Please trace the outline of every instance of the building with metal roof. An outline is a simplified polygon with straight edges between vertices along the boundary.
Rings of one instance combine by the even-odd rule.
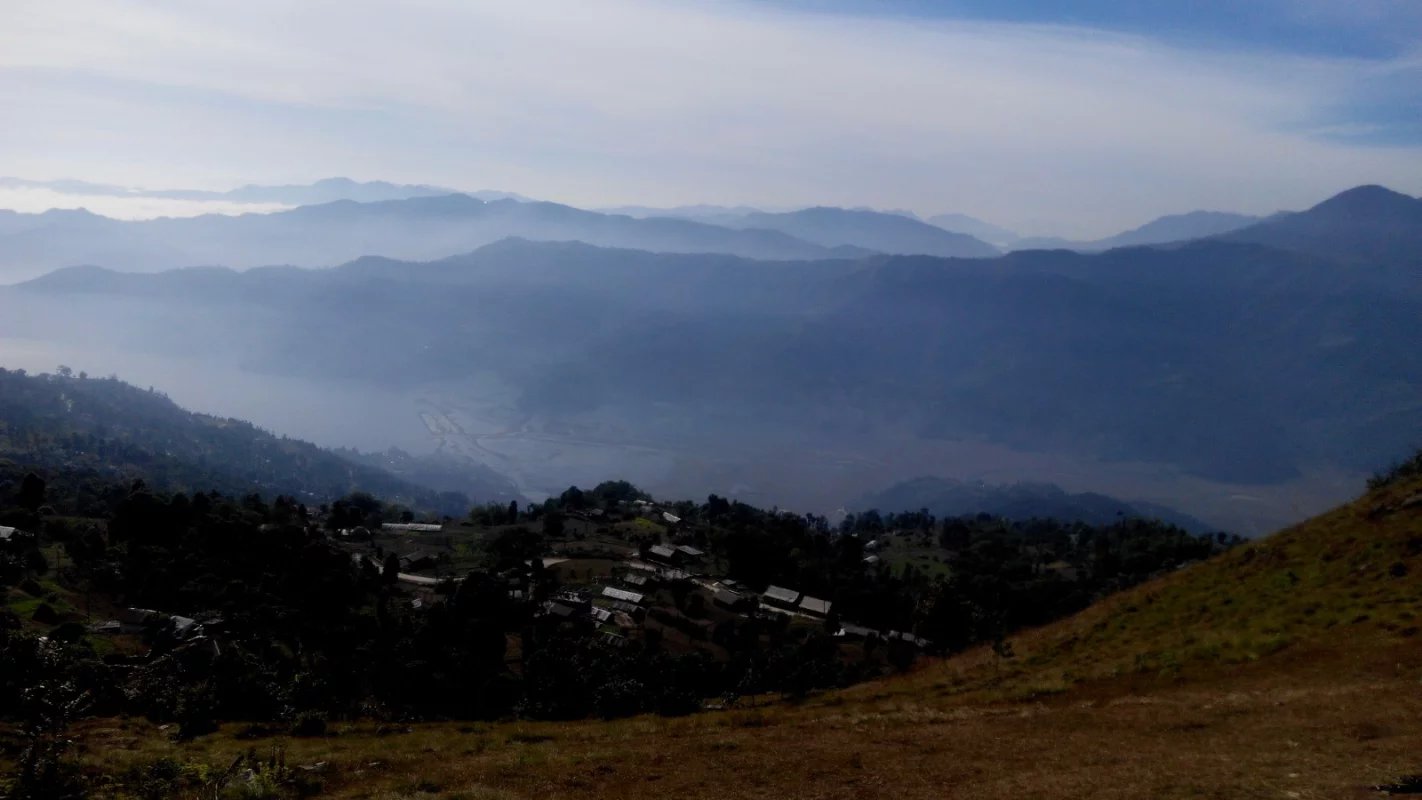
[[[762,594],[762,598],[766,603],[786,608],[795,608],[801,596],[800,592],[787,588],[771,585]]]
[[[803,612],[811,615],[824,617],[828,615],[832,604],[828,601],[806,595],[800,601],[798,605],[799,609]]]
[[[612,587],[604,587],[602,594],[605,597],[633,604],[638,604],[642,603],[644,599],[644,595],[638,593]]]

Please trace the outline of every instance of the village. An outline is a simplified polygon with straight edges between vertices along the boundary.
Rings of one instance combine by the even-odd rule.
[[[566,511],[556,536],[546,537],[545,552],[500,571],[510,600],[523,605],[537,625],[580,633],[614,649],[650,642],[673,653],[702,651],[723,659],[737,625],[754,620],[764,628],[782,631],[822,631],[840,645],[846,657],[874,650],[881,643],[918,650],[931,644],[909,632],[877,629],[840,618],[831,601],[786,585],[749,586],[726,575],[723,564],[698,541],[697,530],[673,510],[639,498],[611,508]],[[333,536],[372,569],[382,569],[392,556],[398,564],[396,579],[407,591],[415,608],[429,605],[471,570],[480,568],[479,547],[490,537],[509,533],[511,526],[475,527],[466,522],[435,523],[395,522],[380,524],[378,528],[337,531]],[[874,569],[880,558],[873,554],[864,559],[866,569]]]

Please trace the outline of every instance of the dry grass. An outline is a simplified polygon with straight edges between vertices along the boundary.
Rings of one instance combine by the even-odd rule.
[[[1422,608],[1422,508],[1398,509],[1402,500],[1422,490],[1422,481],[1411,480],[1269,539],[1125,593],[1070,619],[1014,638],[1016,657],[1002,663],[986,649],[924,667],[911,675],[817,697],[801,706],[773,705],[667,720],[647,717],[611,722],[420,725],[394,734],[370,724],[336,727],[330,738],[238,741],[235,727],[193,743],[177,744],[142,721],[94,721],[79,736],[89,770],[110,775],[164,756],[189,764],[223,764],[247,749],[285,748],[288,764],[326,763],[320,777],[327,795],[354,798],[456,797],[479,798],[686,798],[1035,797],[1070,798],[1336,798],[1376,796],[1365,787],[1422,769],[1422,644],[1412,621]]]

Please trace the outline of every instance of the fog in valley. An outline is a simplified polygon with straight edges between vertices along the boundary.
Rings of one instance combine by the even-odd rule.
[[[1011,252],[937,228],[954,247],[973,241],[966,258],[914,255],[938,240],[925,222],[882,212],[798,215],[776,234],[800,249],[799,258],[746,258],[739,229],[695,222],[705,252],[627,217],[574,210],[586,230],[616,230],[641,250],[556,241],[561,223],[536,231],[543,241],[511,237],[429,262],[370,256],[339,263],[362,245],[338,234],[371,226],[388,238],[370,246],[400,254],[465,245],[425,238],[428,230],[467,231],[462,215],[485,205],[464,196],[311,206],[332,238],[264,236],[261,258],[305,267],[143,269],[63,268],[0,290],[0,332],[9,366],[48,372],[60,365],[156,388],[190,409],[238,418],[331,448],[437,457],[449,489],[478,493],[509,486],[532,501],[618,476],[665,497],[719,494],[758,504],[829,515],[855,509],[898,482],[928,476],[985,485],[1048,484],[1190,516],[1192,524],[1258,535],[1344,498],[1369,469],[1405,446],[1380,419],[1411,420],[1422,414],[1411,384],[1377,380],[1372,366],[1381,356],[1412,376],[1422,371],[1395,331],[1417,326],[1419,299],[1404,235],[1365,273],[1343,273],[1328,258],[1350,258],[1358,247],[1346,232],[1309,238],[1360,208],[1382,205],[1405,218],[1375,223],[1397,228],[1422,200],[1374,188],[1355,190],[1312,208],[1191,242],[1082,254],[1064,250]],[[96,217],[94,241],[138,247],[118,262],[158,249],[177,253],[185,235]],[[273,216],[202,217],[206,229],[239,238],[254,225],[301,230]],[[483,238],[529,233],[522,211],[484,221]],[[12,229],[36,242],[57,234],[41,214],[12,217]],[[66,227],[63,240],[76,253],[90,240]],[[465,467],[495,483],[462,481]]]

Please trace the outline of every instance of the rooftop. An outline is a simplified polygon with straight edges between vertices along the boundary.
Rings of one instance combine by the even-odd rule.
[[[605,587],[602,592],[603,596],[614,599],[634,604],[640,604],[645,597],[641,594],[612,587]]]
[[[763,594],[763,597],[769,600],[784,604],[794,605],[801,598],[801,593],[795,590],[789,589],[782,587],[770,585]]]

